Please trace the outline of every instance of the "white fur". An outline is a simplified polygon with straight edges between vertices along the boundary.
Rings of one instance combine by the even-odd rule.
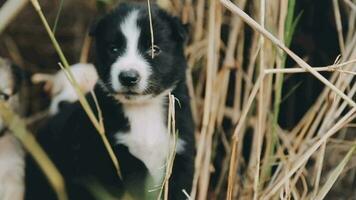
[[[144,103],[152,99],[153,96],[151,94],[143,95],[138,95],[132,96],[134,95],[127,96],[123,94],[116,94],[114,97],[120,102],[124,104],[139,104]]]
[[[140,104],[124,104],[124,112],[129,121],[130,127],[130,131],[126,133],[119,132],[115,136],[118,144],[123,144],[127,146],[131,154],[132,154],[143,162],[152,176],[155,184],[160,184],[164,175],[166,160],[173,145],[173,138],[170,137],[165,123],[167,118],[164,106],[164,98],[160,97],[156,97],[150,101]],[[183,141],[179,140],[178,141],[176,149],[178,153],[184,150],[183,145],[184,145]]]
[[[24,175],[24,153],[19,143],[13,135],[8,133],[1,137],[0,138],[0,200],[22,200],[24,195],[24,181],[23,183]]]
[[[0,200],[19,200],[23,199],[24,191],[24,153],[20,144],[12,134],[5,132],[4,136],[0,136]],[[18,102],[18,95],[13,95],[13,87],[15,83],[12,74],[11,70],[11,66],[9,62],[0,58],[0,92],[10,95],[10,99],[6,102],[9,106],[11,108],[17,111],[19,107]],[[0,131],[4,131],[5,125],[3,119],[0,116]]]
[[[111,66],[111,81],[113,89],[117,92],[119,92],[123,89],[118,79],[119,74],[123,71],[136,70],[139,74],[141,78],[140,82],[138,84],[137,92],[142,93],[146,88],[148,84],[148,80],[151,73],[151,68],[150,66],[143,57],[138,50],[138,44],[141,31],[137,24],[137,20],[139,15],[139,11],[135,10],[128,14],[128,15],[125,19],[120,26],[120,28],[126,40],[127,45],[124,53],[120,56],[117,59]]]
[[[165,163],[169,150],[169,137],[167,129],[164,123],[164,112],[161,100],[157,100],[145,104],[127,105],[124,106],[124,112],[129,121],[130,127],[130,133],[119,133],[116,135],[117,143],[126,145],[129,149],[130,153],[132,154],[142,161],[148,169],[150,173],[154,178],[155,182],[159,182],[162,178]]]
[[[76,92],[71,84],[67,78],[64,71],[60,69],[60,71],[56,73],[53,79],[53,83],[51,90],[52,100],[50,106],[50,114],[54,115],[58,112],[59,108],[59,103],[65,101],[70,102],[74,102],[78,100],[78,96]],[[79,64],[71,65],[70,69],[78,84],[80,88],[83,93],[87,93],[93,89],[98,79],[98,76],[95,68],[92,64],[88,64],[78,63]]]

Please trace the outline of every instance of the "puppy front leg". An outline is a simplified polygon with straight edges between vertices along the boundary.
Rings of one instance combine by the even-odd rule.
[[[0,200],[22,200],[24,197],[24,152],[20,144],[13,135],[8,133],[1,137],[0,138]]]

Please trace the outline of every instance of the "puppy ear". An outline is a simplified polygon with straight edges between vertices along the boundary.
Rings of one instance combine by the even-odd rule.
[[[173,38],[179,42],[183,42],[182,43],[186,42],[188,33],[188,26],[182,24],[181,20],[178,17],[170,15],[170,14],[163,10],[158,7],[158,15],[160,15],[163,20],[167,20],[172,31],[172,34]]]
[[[99,20],[95,20],[94,23],[93,21],[89,29],[89,36],[94,37],[96,36],[99,22],[100,22],[100,18]]]
[[[186,24],[183,25],[178,17],[172,17],[171,22],[171,26],[173,29],[171,30],[175,31],[173,33],[175,37],[179,40],[184,43],[187,41],[188,35],[188,30],[189,26]]]
[[[101,27],[104,26],[105,20],[104,15],[99,15],[97,19],[93,20],[93,21],[90,27],[89,32],[89,36],[93,37],[97,36]]]

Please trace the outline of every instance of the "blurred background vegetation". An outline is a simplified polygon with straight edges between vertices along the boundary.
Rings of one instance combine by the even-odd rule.
[[[312,66],[325,66],[333,64],[340,52],[337,28],[335,21],[334,5],[332,0],[296,0],[293,9],[294,14],[290,17],[295,19],[299,16],[290,45],[291,49]],[[78,62],[94,62],[95,58],[92,52],[87,53],[85,44],[88,40],[88,30],[95,19],[105,13],[119,1],[111,0],[54,0],[50,1],[40,0],[41,6],[51,26],[56,26],[55,35],[71,65]],[[15,18],[0,36],[0,55],[11,59],[29,73],[44,72],[53,73],[59,69],[58,65],[59,59],[34,9],[29,3]],[[180,17],[189,27],[189,36],[187,55],[194,85],[197,129],[197,138],[199,138],[201,128],[203,123],[201,119],[204,114],[203,103],[206,93],[204,89],[207,80],[205,76],[208,55],[202,55],[198,58],[193,58],[194,48],[201,50],[206,49],[209,45],[209,9],[213,1],[189,0],[178,0],[172,1],[156,0],[171,13]],[[323,84],[313,76],[307,73],[299,74],[286,74],[283,79],[282,96],[279,108],[278,123],[282,133],[293,131],[300,121],[317,101],[320,94],[325,88]],[[233,112],[241,113],[245,105],[241,103],[239,110],[225,111],[222,124],[213,125],[214,129],[213,145],[206,147],[214,149],[211,158],[211,166],[206,166],[212,178],[208,180],[208,199],[223,199],[226,194],[228,171],[225,166],[229,163],[231,151],[230,146],[231,138],[238,120],[232,118]],[[258,62],[254,62],[254,52],[249,51],[259,48],[253,47],[254,41],[258,41],[258,34],[248,26],[242,25],[241,30],[244,37],[239,36],[239,42],[244,41],[241,61],[236,58],[235,62],[242,66],[233,66],[228,77],[228,85],[226,99],[226,107],[234,107],[236,87],[241,87],[242,99],[247,99],[249,93],[245,93],[248,83],[256,81],[257,75],[250,75],[251,80],[243,80],[239,86],[235,86],[238,73],[248,72],[250,67],[259,68]],[[248,173],[250,157],[255,145],[254,121],[257,115],[255,106],[250,117],[252,125],[246,125],[244,141],[241,154],[243,161],[239,161],[241,168],[237,171],[239,178],[236,182],[234,197],[252,199],[252,189],[253,175]],[[342,175],[346,178],[336,184],[328,195],[327,199],[356,199],[356,159],[354,155],[347,169]],[[223,69],[223,62],[232,27],[233,14],[216,5],[216,16],[220,13],[223,17],[218,27],[221,32],[217,38],[221,43],[218,49],[219,55],[217,72]],[[35,86],[28,82],[23,92],[27,100],[26,115],[30,116],[47,108],[50,98],[45,94],[40,86]],[[354,26],[355,12],[346,4],[340,1],[340,12],[344,36],[348,33],[350,24]],[[243,10],[259,21],[260,0],[245,1],[236,1],[240,5],[244,2]],[[345,153],[345,148],[336,153],[335,158],[324,163],[325,175],[338,164]],[[203,1],[203,32],[201,37],[195,37],[200,4]],[[304,197],[302,179],[295,178],[293,198]],[[312,158],[303,172],[304,179],[308,179],[309,173],[315,172],[318,167]],[[352,144],[355,140],[355,128],[350,127],[342,139]],[[312,193],[314,188],[314,179],[306,182],[307,191]],[[283,0],[278,1],[266,1],[267,4],[274,4],[278,13]],[[266,29],[275,34],[279,33],[277,27],[267,23]],[[296,63],[289,57],[286,62],[286,68],[296,67]],[[303,142],[312,144],[316,137],[312,133],[312,138],[305,138]],[[261,191],[270,189],[268,183],[261,183]],[[268,52],[266,56],[276,56],[275,47],[270,47],[274,53]],[[330,78],[333,73],[322,73],[325,77]],[[268,15],[266,21],[276,20]],[[303,155],[303,151],[296,150],[296,154]],[[265,148],[268,138],[260,147]],[[270,94],[269,99],[274,101],[274,95]],[[284,151],[290,153],[288,148],[280,148]],[[352,100],[356,100],[355,95],[351,95]],[[354,79],[349,85],[356,84]],[[6,1],[0,0],[0,6]],[[317,128],[321,126],[320,122],[316,124]],[[292,135],[290,141],[296,139]],[[270,81],[275,82],[276,76]],[[314,197],[310,194],[308,198]],[[355,1],[350,2],[356,5]]]

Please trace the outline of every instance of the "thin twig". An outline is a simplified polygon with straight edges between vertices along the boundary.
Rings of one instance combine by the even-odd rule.
[[[256,147],[255,153],[257,154],[256,157],[256,163],[254,176],[253,189],[254,192],[253,197],[254,200],[258,200],[257,199],[259,195],[259,188],[261,161],[262,142],[263,138],[265,123],[266,114],[265,109],[266,105],[265,103],[266,99],[265,94],[265,86],[264,84],[265,82],[263,78],[260,84],[258,103],[258,113],[257,132],[253,135],[256,139],[256,144],[255,149]],[[260,52],[259,65],[260,73],[262,74],[264,73],[265,65],[265,42],[264,38],[261,34],[259,43],[260,47]],[[263,28],[265,28],[266,2],[265,0],[260,0],[260,19],[262,27]]]
[[[338,36],[339,41],[339,45],[342,56],[345,56],[345,45],[343,33],[343,29],[342,25],[341,18],[340,10],[338,0],[333,0],[334,13],[335,17],[336,24]]]
[[[344,0],[344,2],[348,5],[354,10],[356,10],[356,4],[352,2],[349,0]]]
[[[356,72],[349,71],[347,70],[342,70],[341,67],[354,63],[356,63],[356,60],[352,60],[344,63],[322,67],[313,67],[314,70],[320,72],[332,72],[336,71],[342,73],[346,73],[355,75],[356,73]],[[306,69],[300,68],[287,68],[285,69],[266,69],[263,71],[267,74],[286,73],[303,73],[310,72]]]
[[[62,12],[64,1],[65,0],[60,0],[60,4],[57,12],[55,20],[52,31],[55,35],[57,28],[57,27],[59,20],[60,16]]]
[[[153,59],[155,55],[154,54],[154,35],[153,28],[153,24],[152,20],[153,22],[151,11],[151,7],[150,0],[147,0],[147,4],[149,17],[150,28],[151,40],[151,50],[152,54],[151,52],[152,59]]]

